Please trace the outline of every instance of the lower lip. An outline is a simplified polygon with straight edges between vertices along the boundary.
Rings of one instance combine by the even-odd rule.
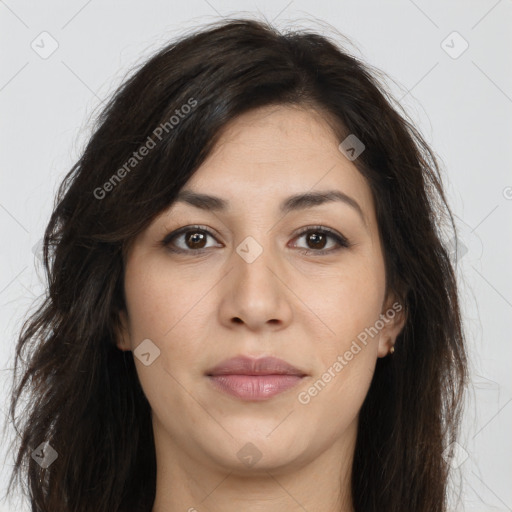
[[[302,376],[292,375],[218,375],[216,376],[208,376],[212,383],[220,390],[244,400],[253,401],[259,401],[268,399],[285,391],[295,386],[302,380]]]

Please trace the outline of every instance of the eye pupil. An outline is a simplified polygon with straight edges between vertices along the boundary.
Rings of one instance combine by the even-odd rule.
[[[313,247],[316,248],[321,248],[325,247],[325,242],[326,238],[325,234],[313,233],[311,233],[308,237],[308,243],[313,240]]]
[[[191,248],[195,249],[199,248],[199,249],[204,247],[205,236],[204,233],[202,233],[198,231],[191,231],[186,235],[186,240],[188,246],[189,242],[193,243]],[[203,245],[201,245],[201,242],[203,242]]]

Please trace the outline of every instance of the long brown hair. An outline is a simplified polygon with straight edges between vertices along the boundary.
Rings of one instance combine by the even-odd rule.
[[[120,312],[125,306],[122,286],[126,246],[169,204],[213,148],[224,125],[246,111],[271,104],[296,105],[324,113],[341,141],[353,133],[366,147],[354,163],[371,187],[384,251],[387,287],[398,294],[408,316],[392,357],[379,358],[373,379],[360,413],[351,484],[355,512],[446,512],[447,503],[448,458],[451,444],[457,439],[467,376],[467,363],[454,269],[440,232],[442,222],[456,230],[443,190],[440,170],[435,155],[371,70],[330,38],[308,31],[280,32],[265,22],[235,18],[213,24],[165,46],[125,80],[103,109],[83,154],[62,181],[44,238],[44,266],[49,285],[41,306],[24,322],[17,345],[10,415],[18,435],[14,468],[9,486],[20,482],[35,512],[150,512],[155,497],[156,467],[150,407],[138,380],[132,353],[119,351],[114,342]],[[38,464],[32,452],[45,441],[58,456],[50,465]],[[20,415],[16,415],[25,396],[28,400]]]

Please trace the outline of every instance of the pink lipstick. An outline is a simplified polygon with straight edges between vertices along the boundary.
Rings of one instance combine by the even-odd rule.
[[[240,356],[223,361],[206,373],[210,381],[218,390],[247,401],[259,401],[268,399],[297,385],[306,374],[283,360],[272,357],[266,357],[258,359],[243,356]]]

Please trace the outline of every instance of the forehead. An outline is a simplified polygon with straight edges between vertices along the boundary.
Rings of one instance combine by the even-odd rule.
[[[338,148],[340,142],[326,119],[317,111],[282,105],[266,107],[250,111],[233,120],[224,128],[214,149],[188,182],[185,189],[228,198],[230,204],[241,208],[256,205],[267,208],[286,196],[329,189],[335,189],[354,198],[369,215],[373,209],[373,202],[369,186],[357,168]]]

